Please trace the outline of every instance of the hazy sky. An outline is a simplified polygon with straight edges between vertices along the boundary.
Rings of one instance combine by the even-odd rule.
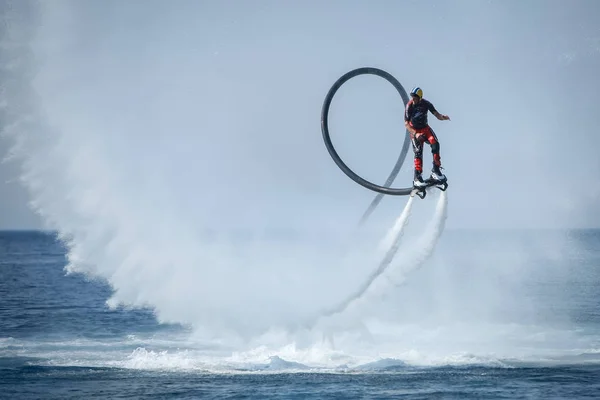
[[[292,210],[309,212],[308,223],[328,217],[331,224],[344,220],[356,222],[375,194],[351,182],[333,163],[323,145],[320,128],[320,108],[329,87],[342,74],[359,66],[376,66],[393,74],[409,90],[418,84],[440,112],[450,115],[451,121],[430,120],[441,143],[442,162],[449,180],[449,227],[507,227],[600,226],[600,166],[597,112],[600,101],[600,1],[506,1],[229,1],[78,1],[48,3],[40,18],[44,24],[32,48],[40,64],[36,65],[41,107],[49,125],[73,133],[61,135],[61,142],[74,143],[64,165],[85,154],[78,151],[105,151],[107,164],[97,165],[88,180],[106,179],[107,199],[138,195],[161,179],[168,188],[159,199],[139,199],[195,210],[193,203],[205,208],[206,218],[232,210],[231,223],[289,216]],[[383,184],[403,143],[402,101],[389,84],[377,77],[360,77],[346,84],[334,99],[330,125],[334,142],[347,163],[368,179]],[[0,165],[1,187],[0,228],[40,228],[41,221],[28,208],[29,194],[17,184],[18,166]],[[388,220],[402,209],[402,200],[386,198],[374,219]],[[394,186],[410,186],[412,178],[412,150]],[[194,185],[204,198],[190,197],[184,186]],[[426,146],[423,159],[427,173],[431,165],[431,152]],[[121,194],[111,193],[109,182],[123,183]],[[2,139],[0,151],[5,155],[10,140]],[[66,171],[59,188],[68,193]],[[69,207],[84,205],[71,195]],[[49,179],[37,183],[50,187],[56,183]]]

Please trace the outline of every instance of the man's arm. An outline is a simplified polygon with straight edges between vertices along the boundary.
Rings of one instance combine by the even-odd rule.
[[[435,115],[438,120],[450,120],[449,116],[441,114],[437,111],[435,111],[434,110],[433,115]]]
[[[440,114],[436,109],[431,102],[429,102],[428,107],[429,111],[439,120],[450,120],[450,118],[446,115]]]
[[[413,135],[417,134],[416,133],[416,130],[411,126],[409,122],[410,120],[410,116],[412,112],[412,109],[413,103],[410,99],[406,106],[405,111],[404,119],[405,121],[405,126],[408,131]]]

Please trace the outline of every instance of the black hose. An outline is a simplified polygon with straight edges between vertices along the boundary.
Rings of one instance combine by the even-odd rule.
[[[409,98],[404,88],[397,79],[390,74],[380,69],[372,67],[361,67],[348,72],[339,78],[330,89],[325,98],[322,109],[321,120],[322,135],[329,153],[333,160],[342,171],[355,182],[364,187],[378,193],[377,195],[363,215],[361,219],[360,224],[364,223],[380,202],[384,195],[404,196],[409,195],[414,187],[402,188],[392,188],[390,187],[397,175],[406,157],[410,141],[409,132],[406,130],[405,140],[399,157],[394,168],[383,186],[378,185],[364,179],[351,170],[342,160],[336,151],[331,141],[328,124],[329,111],[332,99],[339,88],[347,81],[356,76],[364,74],[370,74],[379,76],[385,79],[393,85],[402,97],[405,107],[408,102]]]

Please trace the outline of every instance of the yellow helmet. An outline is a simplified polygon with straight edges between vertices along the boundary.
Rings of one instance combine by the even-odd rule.
[[[423,97],[423,92],[421,88],[417,87],[416,87],[410,92],[411,96],[418,96],[421,100]]]

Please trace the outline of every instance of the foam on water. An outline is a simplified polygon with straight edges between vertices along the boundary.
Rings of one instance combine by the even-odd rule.
[[[200,344],[182,337],[178,340],[131,338],[124,341],[101,341],[83,340],[47,342],[3,339],[0,348],[0,357],[7,358],[37,359],[37,365],[64,366],[112,367],[139,370],[188,371],[219,373],[236,373],[281,371],[292,372],[379,372],[392,369],[429,368],[447,366],[482,366],[507,368],[525,365],[538,366],[567,365],[587,363],[600,364],[599,347],[588,348],[594,342],[578,339],[575,332],[549,331],[544,327],[535,327],[499,325],[479,326],[441,326],[433,331],[422,327],[397,324],[393,325],[373,322],[369,326],[372,338],[368,341],[350,334],[340,335],[339,348],[326,341],[318,341],[303,347],[294,342],[275,347],[260,345],[247,350],[233,351],[216,343]],[[505,347],[497,346],[503,342]]]

